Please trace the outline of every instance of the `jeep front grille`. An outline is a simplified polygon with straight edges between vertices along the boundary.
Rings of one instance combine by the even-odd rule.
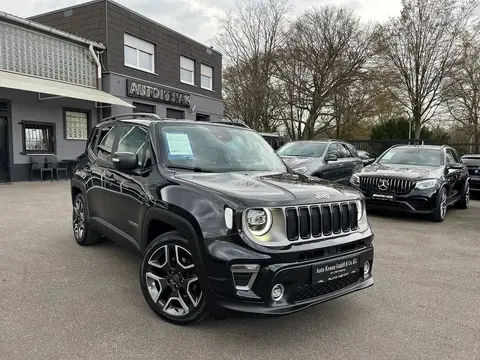
[[[406,194],[413,190],[416,184],[416,182],[408,180],[395,179],[378,177],[364,176],[360,176],[360,189],[366,191],[378,191],[390,193],[401,194]],[[388,183],[382,182],[386,187],[379,188],[380,180],[384,180]]]
[[[349,232],[357,229],[358,224],[357,219],[357,205],[354,201],[350,203],[342,203],[326,204],[310,206],[306,206],[290,207],[285,209],[286,228],[287,240],[294,241],[299,239],[320,238],[320,237]]]

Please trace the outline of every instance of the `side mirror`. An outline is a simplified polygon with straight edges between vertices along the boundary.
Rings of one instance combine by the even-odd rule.
[[[448,165],[448,166],[449,169],[453,169],[458,170],[456,169],[461,169],[463,168],[462,164],[455,162],[453,162]]]
[[[136,153],[130,152],[117,152],[113,154],[112,161],[116,169],[122,171],[132,171],[138,167],[138,157]]]
[[[325,159],[327,162],[332,161],[337,161],[338,157],[337,159],[337,155],[330,153],[331,154],[327,154]]]

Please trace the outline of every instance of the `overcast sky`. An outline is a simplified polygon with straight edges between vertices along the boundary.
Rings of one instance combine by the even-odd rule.
[[[211,45],[211,41],[217,31],[216,16],[232,9],[234,0],[116,0],[116,2],[125,6],[164,25],[188,36],[207,45]],[[397,15],[400,10],[400,0],[293,0],[296,13],[300,13],[307,9],[324,4],[342,4],[354,9],[365,21],[374,20],[384,20],[393,15]],[[86,2],[86,0],[0,0],[0,10],[17,16],[26,17]]]

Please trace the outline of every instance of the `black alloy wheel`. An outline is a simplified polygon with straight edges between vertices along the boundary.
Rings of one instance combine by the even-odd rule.
[[[448,208],[447,201],[447,191],[445,187],[442,187],[439,191],[438,193],[436,205],[434,212],[432,214],[432,219],[437,222],[443,222],[446,216]]]
[[[82,194],[78,194],[75,198],[73,204],[72,218],[73,232],[76,242],[80,245],[84,246],[96,244],[100,241],[100,234],[96,231],[92,229],[88,220],[87,211],[85,203],[85,199]]]
[[[461,199],[456,203],[456,207],[460,209],[467,209],[469,205],[470,201],[470,186],[469,181],[466,181],[464,186],[464,190],[463,190]]]
[[[203,293],[193,259],[188,247],[188,242],[176,230],[159,236],[149,245],[142,259],[140,278],[143,295],[151,308],[166,321],[179,325],[187,325],[201,321],[207,314],[205,297]]]

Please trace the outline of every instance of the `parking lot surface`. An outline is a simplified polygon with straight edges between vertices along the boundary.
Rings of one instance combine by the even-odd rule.
[[[418,218],[372,215],[368,216],[375,233],[376,256],[374,263],[375,285],[369,289],[283,317],[256,319],[229,318],[224,320],[208,320],[196,326],[180,327],[165,323],[150,310],[141,293],[138,278],[139,260],[109,241],[90,247],[80,247],[74,241],[71,228],[71,207],[68,182],[40,183],[19,183],[0,186],[0,359],[103,359],[209,359],[401,359],[480,359],[480,201],[472,201],[469,210],[450,210],[444,223],[432,223]]]

